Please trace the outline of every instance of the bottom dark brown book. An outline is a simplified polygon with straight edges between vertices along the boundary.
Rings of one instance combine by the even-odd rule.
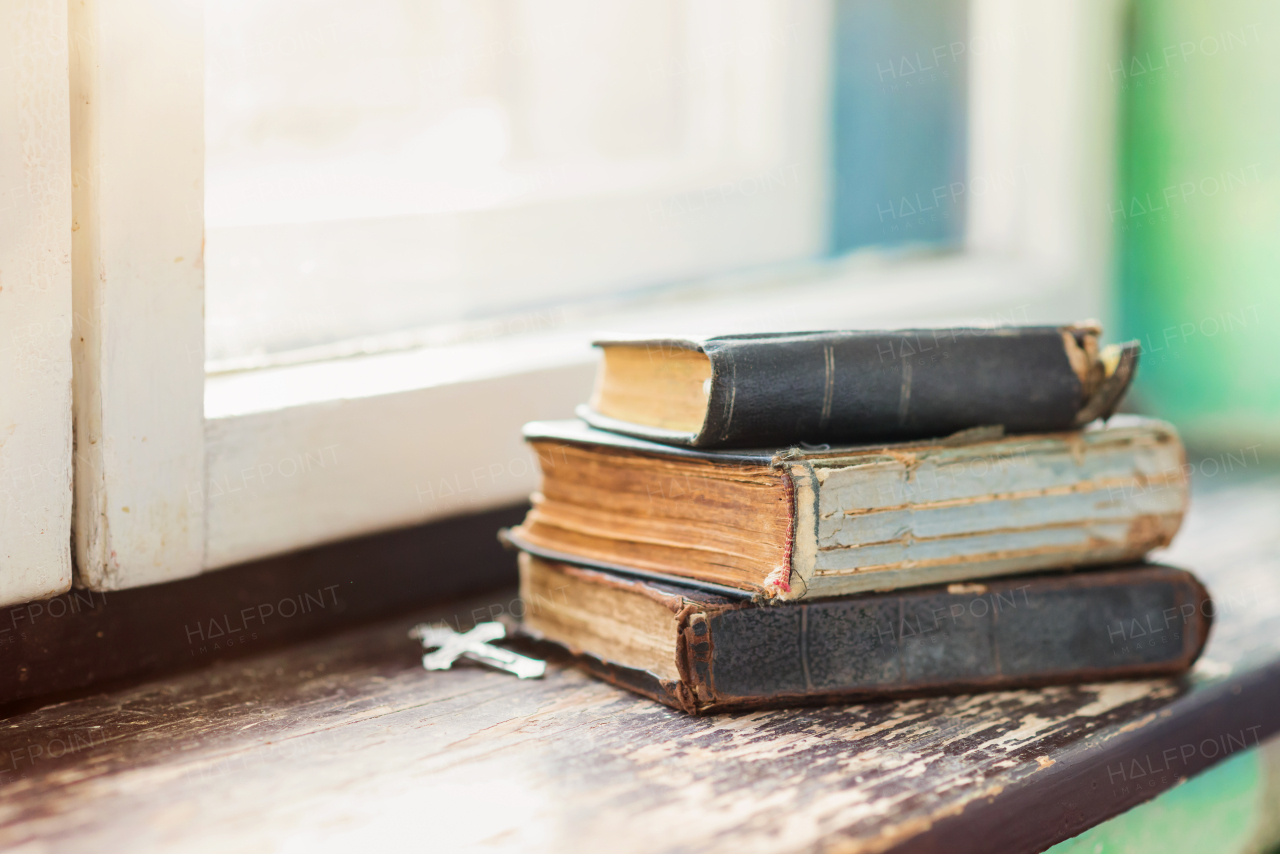
[[[586,669],[611,682],[693,714],[739,709],[1170,675],[1188,670],[1204,647],[1214,609],[1203,586],[1187,571],[1149,564],[1062,574],[1040,575],[763,606],[694,589],[626,577],[546,560],[524,553],[520,557],[524,628],[532,637],[565,646]]]

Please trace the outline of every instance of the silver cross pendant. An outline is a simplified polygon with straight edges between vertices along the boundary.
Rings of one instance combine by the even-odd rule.
[[[423,655],[422,663],[426,670],[449,670],[455,662],[461,658],[513,674],[522,679],[541,678],[545,672],[545,662],[525,656],[491,645],[491,642],[507,637],[506,627],[500,622],[485,622],[478,624],[468,632],[460,634],[445,626],[419,625],[410,630],[409,637],[420,640],[425,650],[436,650]]]

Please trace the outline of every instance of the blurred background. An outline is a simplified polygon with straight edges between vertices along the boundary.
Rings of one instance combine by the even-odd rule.
[[[1251,464],[1280,452],[1280,362],[1271,343],[1280,306],[1280,100],[1280,5],[1249,0],[1090,0],[1020,5],[1006,0],[611,0],[363,0],[211,0],[206,5],[206,348],[210,373],[524,333],[532,327],[584,329],[644,310],[648,331],[686,330],[691,320],[713,329],[956,322],[1014,323],[1102,318],[1110,340],[1140,339],[1144,355],[1129,407],[1171,419],[1197,453]],[[797,309],[731,320],[715,306],[738,297]]]
[[[1280,362],[1274,337],[1280,310],[1280,104],[1280,69],[1272,59],[1280,29],[1280,5],[1243,0],[1209,3],[1138,0],[1126,12],[1124,66],[1114,75],[1121,91],[1120,190],[1112,220],[1116,229],[1115,274],[1111,282],[1122,335],[1142,340],[1144,347],[1135,403],[1178,424],[1190,444],[1202,453],[1232,448],[1275,455],[1280,448]]]

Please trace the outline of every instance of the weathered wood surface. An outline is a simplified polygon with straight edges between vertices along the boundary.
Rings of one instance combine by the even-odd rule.
[[[109,681],[118,685],[262,653],[285,644],[409,612],[433,602],[449,601],[516,584],[516,558],[493,534],[501,527],[517,524],[527,511],[527,505],[466,516],[292,553],[166,584],[106,593],[77,589],[57,598],[0,610],[0,704],[0,718],[12,712],[17,702],[28,708],[51,695],[62,695]]]
[[[149,850],[178,845],[188,851],[349,849],[390,850],[393,843],[432,850],[679,851],[910,850],[1035,851],[1087,828],[1280,730],[1280,482],[1264,480],[1198,493],[1182,539],[1162,560],[1197,568],[1220,604],[1206,656],[1189,678],[692,718],[556,666],[544,681],[526,682],[475,669],[426,674],[404,633],[414,620],[400,619],[163,681],[14,715],[0,726],[0,846],[41,841],[60,850]],[[432,615],[468,623],[473,602]]]

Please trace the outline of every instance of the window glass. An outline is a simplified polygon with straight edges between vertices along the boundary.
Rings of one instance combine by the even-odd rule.
[[[834,0],[365,0],[210,0],[206,5],[206,354],[215,370],[293,351],[325,353],[333,342],[444,341],[459,326],[503,328],[494,318],[547,313],[568,302],[691,282],[701,278],[874,245],[953,240],[963,232],[965,8],[962,0]]]
[[[907,243],[955,244],[962,239],[969,186],[966,177],[966,99],[969,55],[982,44],[973,45],[967,35],[968,3],[963,0],[836,0],[834,65],[832,249],[839,252],[866,246],[889,246]]]

